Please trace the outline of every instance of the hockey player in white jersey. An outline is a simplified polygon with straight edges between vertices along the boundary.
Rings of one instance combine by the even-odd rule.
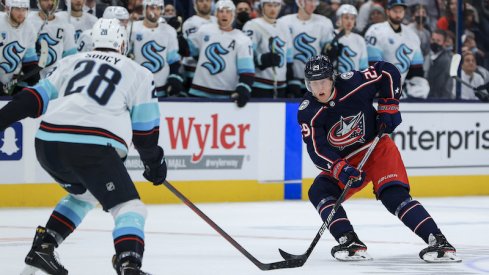
[[[198,57],[198,61],[194,78],[189,93],[194,96],[198,97],[215,98],[231,98],[237,103],[238,107],[244,107],[249,100],[254,77],[255,69],[253,61],[253,54],[252,43],[249,37],[239,30],[233,28],[236,7],[231,0],[221,0],[216,3],[216,15],[218,24],[208,24],[201,27],[197,33],[188,39],[191,56]]]
[[[119,6],[110,6],[105,9],[102,17],[105,19],[118,19],[122,27],[124,27],[127,32],[127,27],[129,20],[129,14],[126,8]],[[82,33],[77,41],[77,46],[78,52],[84,52],[91,51],[93,48],[91,36],[91,29],[83,31]]]
[[[39,80],[38,65],[37,67],[38,57],[35,50],[36,34],[33,27],[25,21],[29,8],[29,0],[8,0],[6,4],[6,13],[0,13],[0,95],[5,95],[11,92],[17,92],[17,82],[22,72],[26,77],[29,73],[32,76],[22,79],[29,85],[35,84]]]
[[[75,33],[75,44],[78,40],[83,31],[91,29],[97,20],[98,18],[93,15],[83,11],[83,7],[85,3],[85,0],[65,0],[68,11],[62,11],[55,14],[71,23],[73,25]]]
[[[164,22],[158,23],[164,5],[163,0],[143,0],[143,10],[144,20],[133,22],[132,29],[132,34],[130,38],[132,49],[129,49],[135,58],[135,61],[152,72],[154,76],[157,94],[159,96],[167,96],[178,95],[183,89],[183,79],[178,73],[180,66],[180,59],[177,34],[174,28]]]
[[[22,118],[43,116],[35,141],[36,155],[41,165],[69,194],[61,199],[51,214],[45,226],[38,226],[32,246],[25,259],[26,267],[21,275],[33,274],[39,269],[48,274],[64,275],[69,273],[58,260],[54,251],[80,224],[87,213],[100,203],[104,210],[111,213],[114,219],[114,229],[112,233],[115,250],[112,263],[118,274],[148,274],[140,270],[144,249],[144,227],[147,211],[123,163],[128,151],[128,146],[132,143],[138,151],[145,168],[144,177],[157,186],[165,180],[167,169],[162,148],[158,146],[160,115],[157,101],[153,96],[154,86],[152,73],[120,53],[125,52],[126,32],[115,19],[99,19],[93,29],[94,51],[74,55],[61,60],[48,76],[33,87],[26,88],[14,97],[12,101],[0,110],[0,131]],[[84,274],[94,274],[98,272],[87,269],[77,271]],[[49,102],[55,98],[57,103]]]
[[[337,23],[338,29],[335,31],[333,40],[326,45],[326,54],[332,62],[333,61],[338,73],[345,73],[354,70],[363,70],[368,68],[368,59],[367,48],[364,37],[352,32],[355,25],[358,12],[354,6],[347,4],[342,4],[336,12]]]
[[[253,43],[255,68],[256,67],[255,79],[251,96],[254,97],[282,98],[286,96],[286,80],[293,80],[293,73],[292,44],[290,32],[288,28],[285,24],[277,22],[277,18],[280,12],[282,0],[260,0],[260,8],[262,17],[251,20],[244,25],[243,30],[251,39]]]
[[[304,68],[308,59],[323,52],[324,46],[333,39],[333,34],[334,28],[331,20],[321,15],[313,14],[319,4],[319,0],[295,0],[299,9],[298,13],[284,16],[279,19],[279,22],[285,24],[289,29],[291,33],[293,46],[293,70],[295,79],[288,82],[288,93],[295,94],[296,97],[301,97],[307,90],[304,84]]]
[[[211,15],[212,0],[193,0],[195,10],[196,14],[184,21],[182,28],[183,38],[187,40],[191,38],[199,29],[203,25],[211,23],[216,24],[217,20],[216,20],[215,16]],[[181,53],[185,56],[182,60],[183,68],[185,80],[188,87],[191,83],[195,72],[197,61],[195,58],[187,56],[189,53]]]
[[[55,15],[55,12],[58,7],[58,0],[37,0],[39,11],[37,12],[31,12],[28,17],[29,23],[34,26],[38,38],[37,39],[36,49],[40,49],[40,40],[44,40],[47,42],[49,49],[49,55],[46,66],[40,73],[41,78],[44,78],[49,70],[62,58],[77,53],[76,46],[74,40],[74,27],[65,19],[63,19]]]
[[[388,21],[372,25],[367,31],[365,35],[367,46],[369,63],[372,64],[378,61],[387,61],[396,65],[401,74],[402,82],[407,78],[424,76],[423,67],[423,56],[420,47],[420,41],[418,36],[407,26],[402,24],[407,6],[404,0],[389,0],[387,4],[387,9]]]

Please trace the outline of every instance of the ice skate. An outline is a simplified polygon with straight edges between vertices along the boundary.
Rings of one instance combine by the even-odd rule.
[[[372,258],[368,255],[367,250],[367,246],[362,242],[358,238],[355,232],[351,231],[345,234],[339,238],[339,245],[332,247],[331,253],[333,257],[340,261],[360,261],[371,260]]]
[[[456,255],[456,249],[447,241],[445,237],[442,233],[439,233],[434,235],[432,234],[429,235],[429,246],[421,251],[419,254],[420,258],[427,262],[432,263],[459,262],[463,260]]]
[[[55,247],[55,244],[43,242],[44,238],[47,233],[45,227],[38,226],[31,250],[30,250],[25,259],[26,266],[20,275],[32,275],[40,270],[48,274],[55,275],[67,275],[68,271],[59,263],[54,251]]]
[[[136,263],[133,261],[131,261],[126,258],[124,258],[120,261],[116,260],[116,255],[114,255],[112,259],[113,266],[116,271],[118,275],[151,275],[150,273],[146,273],[140,269],[141,265],[140,263]]]

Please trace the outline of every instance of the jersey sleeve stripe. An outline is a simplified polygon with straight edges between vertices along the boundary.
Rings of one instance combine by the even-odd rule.
[[[345,100],[352,95],[358,91],[365,86],[376,82],[382,79],[382,75],[381,75],[377,77],[377,78],[370,81],[364,83],[353,90],[338,100],[340,101],[340,102]]]
[[[37,117],[41,116],[43,113],[43,105],[44,105],[42,100],[41,97],[38,92],[32,89],[28,88],[24,88],[24,90],[33,94],[36,99],[38,103],[38,110],[36,116]]]
[[[154,128],[149,131],[143,131],[133,130],[133,135],[140,136],[144,136],[153,135],[151,134],[159,133],[159,127],[156,127]]]
[[[255,69],[254,65],[253,60],[252,58],[239,58],[237,61],[238,74],[249,73],[255,74]]]
[[[157,120],[155,120],[147,122],[133,122],[132,125],[132,129],[135,131],[146,131],[154,129],[155,127],[159,127],[160,121],[158,118]]]
[[[387,75],[389,79],[389,82],[391,98],[395,98],[395,94],[394,89],[392,77],[390,73],[386,71],[383,70],[382,73],[382,75]]]
[[[160,111],[159,113],[159,108],[157,103],[152,102],[150,103],[146,103],[133,106],[131,110],[131,119],[132,123],[136,123],[147,122],[153,121],[157,119],[159,122]]]
[[[176,50],[172,51],[170,51],[167,56],[167,60],[170,65],[180,61],[181,57],[180,56]]]

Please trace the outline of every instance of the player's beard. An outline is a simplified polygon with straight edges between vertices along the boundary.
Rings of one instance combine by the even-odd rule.
[[[401,24],[403,20],[403,19],[398,20],[398,19],[389,18],[389,20],[390,20],[392,24],[398,25],[402,25]]]
[[[150,12],[146,15],[146,19],[150,22],[153,23],[157,23],[158,19],[158,18],[155,13],[151,12]]]
[[[211,11],[210,5],[208,8],[206,5],[205,9],[197,9],[198,13],[203,16],[206,16],[210,15]]]

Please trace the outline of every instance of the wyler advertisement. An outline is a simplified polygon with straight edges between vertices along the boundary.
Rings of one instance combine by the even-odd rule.
[[[207,104],[203,103],[161,103],[160,108],[161,115],[160,132],[160,143],[164,148],[168,167],[173,179],[194,179],[198,180],[215,179],[256,179],[259,175],[259,144],[283,143],[283,133],[267,134],[267,128],[261,126],[268,120],[277,124],[276,129],[283,129],[283,120],[277,119],[284,112],[273,112],[274,105],[281,109],[280,104],[271,104],[269,108],[261,104],[251,104],[244,109],[238,109],[235,105],[218,103]],[[137,179],[143,168],[136,151],[132,147],[125,165]],[[276,141],[272,141],[275,136]]]

